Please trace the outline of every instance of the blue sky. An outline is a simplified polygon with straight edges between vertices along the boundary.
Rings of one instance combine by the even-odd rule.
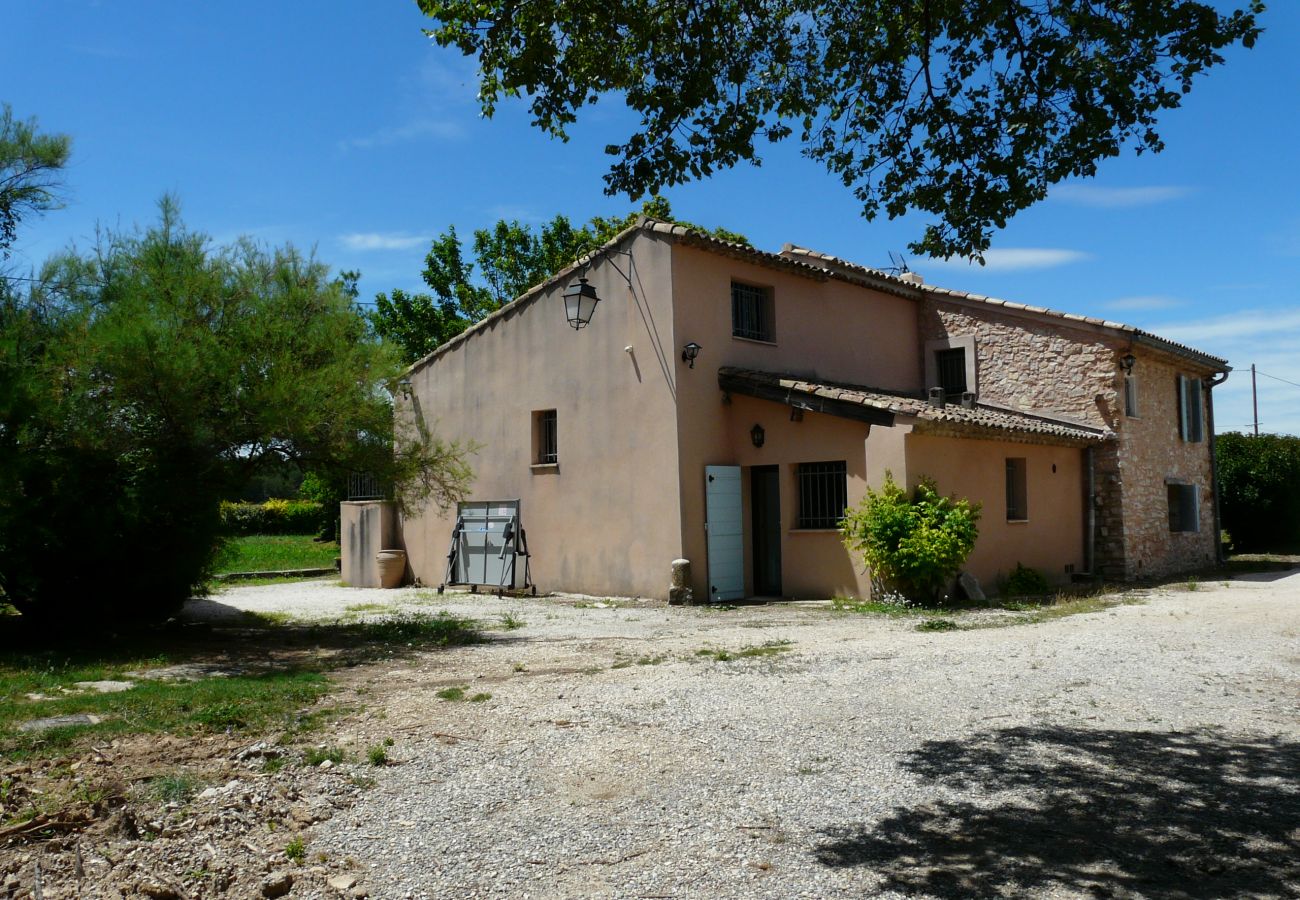
[[[363,296],[396,287],[419,289],[423,255],[432,236],[454,223],[463,237],[503,216],[537,224],[560,211],[577,220],[626,212],[632,203],[603,195],[604,145],[625,135],[632,119],[615,101],[591,108],[566,145],[531,129],[521,103],[504,103],[493,120],[479,118],[473,64],[425,39],[416,3],[255,3],[95,2],[0,0],[0,18],[10,36],[0,63],[0,101],[74,138],[66,207],[24,227],[15,259],[31,266],[68,243],[90,244],[97,227],[150,222],[162,192],[179,194],[188,224],[224,241],[241,234],[310,247],[335,267],[361,269]],[[1108,160],[1095,180],[1063,186],[996,236],[987,267],[909,259],[929,281],[974,292],[1127,322],[1228,358],[1236,370],[1215,396],[1219,430],[1241,430],[1251,423],[1250,364],[1258,364],[1260,430],[1300,433],[1300,5],[1277,0],[1263,18],[1267,31],[1254,51],[1233,51],[1227,64],[1199,83],[1183,107],[1162,118],[1163,154]],[[762,167],[745,167],[667,192],[677,216],[742,231],[761,249],[778,250],[786,240],[869,265],[885,266],[921,229],[922,219],[865,222],[848,192],[789,143],[766,151]]]

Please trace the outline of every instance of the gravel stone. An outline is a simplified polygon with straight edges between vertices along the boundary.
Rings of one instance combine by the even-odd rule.
[[[192,614],[225,616],[249,609],[331,619],[360,604],[383,603],[374,616],[443,610],[478,620],[493,638],[488,643],[403,657],[377,672],[363,740],[394,738],[388,767],[357,769],[375,782],[315,828],[311,849],[356,862],[374,898],[583,897],[811,898],[1009,896],[1296,896],[1300,885],[1300,575],[1270,575],[1136,592],[1128,604],[1031,625],[1014,613],[949,613],[959,631],[917,632],[922,617],[838,614],[823,603],[717,609],[615,599],[519,598],[340,588],[324,583],[230,589]],[[435,694],[450,685],[492,695],[485,703],[446,702]],[[516,630],[490,630],[506,614],[526,623]]]

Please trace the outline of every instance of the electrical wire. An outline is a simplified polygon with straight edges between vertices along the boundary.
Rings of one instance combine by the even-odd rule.
[[[1289,385],[1300,388],[1300,383],[1293,382],[1274,375],[1269,374],[1257,369],[1255,369],[1256,374],[1264,376]]]

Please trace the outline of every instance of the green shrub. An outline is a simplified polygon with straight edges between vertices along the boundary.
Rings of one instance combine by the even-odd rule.
[[[923,479],[910,498],[888,473],[883,488],[878,492],[868,488],[866,496],[860,504],[847,510],[840,529],[848,549],[861,553],[872,575],[874,586],[900,596],[907,602],[934,602],[941,599],[948,584],[972,550],[978,534],[979,505],[964,499],[946,498],[939,495],[932,480]]]
[[[221,502],[221,517],[224,531],[231,536],[293,534],[315,534],[320,533],[326,512],[320,503],[307,500],[294,500],[272,499],[263,503]]]
[[[1005,582],[1004,594],[1011,597],[1020,596],[1037,596],[1051,593],[1053,589],[1047,578],[1038,570],[1023,566],[1019,561]]]

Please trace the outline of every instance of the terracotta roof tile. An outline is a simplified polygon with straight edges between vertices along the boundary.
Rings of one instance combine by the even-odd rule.
[[[832,398],[914,419],[926,430],[926,425],[943,425],[946,430],[967,433],[971,436],[984,436],[991,432],[1086,443],[1098,443],[1115,438],[1113,432],[1045,414],[1019,411],[979,404],[969,408],[958,404],[949,404],[939,408],[918,395],[884,391],[867,387],[811,381],[798,376],[728,367],[719,368],[719,378],[729,384],[746,383],[757,387],[782,389],[794,399],[800,394]]]

